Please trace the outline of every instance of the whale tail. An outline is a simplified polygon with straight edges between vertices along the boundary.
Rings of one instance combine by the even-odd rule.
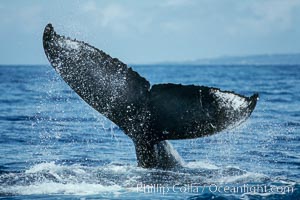
[[[251,97],[247,97],[228,91],[221,91],[220,89],[203,86],[172,84],[160,84],[150,87],[150,83],[131,68],[117,59],[112,57],[100,50],[86,43],[61,36],[55,32],[51,24],[48,24],[44,31],[43,40],[43,44],[46,56],[51,64],[64,80],[82,99],[99,112],[119,126],[134,142],[139,166],[146,167],[173,166],[179,163],[175,157],[171,145],[164,140],[185,139],[191,139],[210,135],[221,131],[229,127],[233,127],[246,120],[254,110],[258,97],[257,93]],[[167,160],[168,164],[160,164]]]

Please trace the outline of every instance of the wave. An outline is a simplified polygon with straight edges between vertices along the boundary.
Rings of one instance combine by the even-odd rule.
[[[94,195],[99,194],[103,195],[114,196],[118,194],[137,193],[137,185],[142,184],[148,185],[155,184],[159,184],[171,187],[173,185],[180,187],[187,184],[195,184],[201,188],[209,184],[224,185],[251,183],[267,183],[272,182],[271,178],[265,175],[240,169],[238,167],[230,166],[223,167],[215,165],[209,162],[194,162],[186,163],[183,168],[179,168],[167,171],[158,169],[145,169],[137,167],[133,165],[127,165],[120,163],[112,163],[102,166],[94,167],[75,164],[69,165],[63,165],[53,162],[49,162],[36,164],[24,171],[18,172],[5,172],[0,175],[0,195],[5,195]]]

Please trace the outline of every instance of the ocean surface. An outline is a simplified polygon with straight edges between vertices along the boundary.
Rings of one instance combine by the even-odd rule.
[[[227,130],[212,136],[191,140],[170,141],[185,161],[184,167],[171,170],[145,169],[137,167],[134,147],[131,140],[115,125],[91,108],[65,84],[50,66],[0,66],[0,198],[25,199],[188,199],[300,199],[300,66],[194,66],[155,65],[151,66],[133,66],[133,68],[153,84],[167,82],[211,86],[250,96],[256,91],[261,95],[257,106],[249,120],[235,129]]]

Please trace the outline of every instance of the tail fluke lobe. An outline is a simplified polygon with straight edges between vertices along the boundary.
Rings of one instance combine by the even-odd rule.
[[[119,60],[111,57],[102,51],[86,43],[61,36],[55,32],[52,25],[48,24],[44,30],[43,41],[44,50],[48,59],[51,64],[64,80],[82,99],[99,112],[111,120],[123,129],[127,134],[131,134],[136,131],[143,131],[143,127],[133,127],[133,122],[141,124],[147,119],[147,115],[146,106],[150,85],[148,81]]]
[[[158,85],[154,85],[150,92],[150,103],[155,132],[160,133],[160,139],[190,139],[210,135],[221,131],[229,127],[234,127],[248,118],[254,109],[255,107],[258,96],[256,94],[249,98],[229,91],[222,91],[217,88],[213,88],[202,86],[171,84],[162,84]]]

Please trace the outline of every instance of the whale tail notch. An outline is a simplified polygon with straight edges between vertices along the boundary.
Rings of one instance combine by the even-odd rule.
[[[148,81],[119,60],[110,56],[104,52],[86,43],[79,41],[67,38],[56,33],[52,25],[48,24],[45,28],[43,38],[43,45],[45,53],[50,63],[67,84],[87,103],[99,112],[119,126],[134,142],[136,149],[138,164],[143,167],[174,166],[176,158],[172,159],[172,146],[164,140],[189,139],[207,136],[221,131],[229,127],[233,127],[237,125],[248,118],[254,109],[258,98],[257,93],[251,97],[247,97],[227,91],[221,91],[220,89],[203,86],[172,84],[163,84],[153,85],[150,89],[150,84]],[[167,157],[170,158],[170,165],[160,165]],[[157,156],[158,153],[165,156]]]

